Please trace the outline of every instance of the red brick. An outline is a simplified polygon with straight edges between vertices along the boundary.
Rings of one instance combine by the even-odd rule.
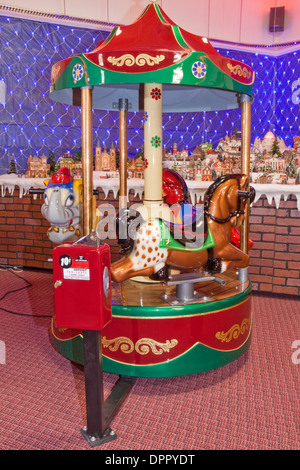
[[[255,274],[251,275],[251,281],[257,282],[272,283],[272,277],[270,276],[258,275]]]
[[[273,275],[273,268],[262,267],[261,270],[261,274],[266,275]]]
[[[273,292],[276,293],[282,293],[288,295],[298,295],[298,288],[296,287],[289,287],[285,286],[280,289],[279,287],[275,286],[273,286]]]
[[[276,235],[275,240],[276,242],[281,243],[287,243],[291,244],[292,243],[296,244],[299,243],[300,245],[300,238],[296,236],[288,235]]]
[[[275,226],[275,233],[278,234],[286,234],[287,236],[289,229],[287,226]]]
[[[15,225],[11,224],[13,225],[11,225],[4,223],[5,224],[0,224],[0,230],[6,231],[10,231],[15,229]]]
[[[296,253],[282,252],[274,252],[276,253],[274,255],[275,259],[280,259],[289,261],[289,260],[293,261],[298,260],[300,261],[300,254]]]
[[[32,217],[35,219],[39,219],[37,218],[41,219],[45,220],[45,219],[41,212],[40,211],[38,212],[34,212],[32,215]],[[47,220],[47,222],[49,226],[49,222]]]
[[[282,217],[286,218],[289,217],[289,211],[286,209],[282,209],[280,208],[276,210],[276,217],[279,218],[277,217]]]
[[[24,223],[26,225],[32,225],[30,226],[34,225],[37,226],[41,225],[41,221],[39,220],[35,220],[31,218],[24,218],[23,224]]]
[[[30,259],[30,260],[34,259],[34,257],[33,253],[19,252],[16,254],[18,255],[17,258],[20,259],[18,258],[25,259]]]
[[[249,274],[259,274],[260,272],[260,268],[258,267],[253,266],[249,266]]]
[[[276,217],[266,216],[263,217],[263,222],[264,224],[275,225],[276,221]]]
[[[16,217],[26,218],[24,217],[31,218],[32,216],[32,212],[28,211],[16,211],[15,214]]]
[[[275,251],[277,251],[286,252],[287,250],[287,244],[279,243],[275,243],[274,246]]]
[[[15,217],[11,217],[13,218],[7,218],[7,223],[10,224],[22,224],[23,222],[23,218],[17,217],[19,218]]]
[[[277,215],[277,212],[275,208],[270,209],[266,208],[256,208],[255,206],[254,211],[252,208],[253,215],[271,216],[273,216]]]
[[[257,241],[261,240],[261,234],[256,232],[250,232],[249,238],[253,241]]]
[[[256,242],[255,244],[255,248],[258,249],[262,249],[260,250],[267,249],[273,250],[274,248],[274,243],[268,242]]]
[[[261,291],[272,292],[272,288],[273,288],[272,284],[268,284],[262,283],[260,285],[260,289]]]
[[[275,234],[271,233],[265,233],[262,238],[264,242],[265,241],[274,242],[275,240]]]
[[[263,258],[274,258],[274,251],[270,251],[272,250],[268,251],[264,250],[261,254]]]
[[[289,245],[289,252],[293,252],[300,253],[300,244],[296,244],[298,245]]]
[[[254,265],[263,266],[272,267],[273,265],[273,259],[262,259],[264,258],[254,259],[250,258],[250,263]],[[252,251],[251,250],[250,255],[251,257],[252,255],[251,256]]]
[[[252,224],[261,224],[262,222],[262,217],[260,216],[254,215],[250,215],[249,219],[249,223]]]
[[[291,269],[300,269],[300,263],[295,261],[296,262],[292,261],[289,261],[288,264],[288,268]]]
[[[19,239],[15,241],[18,243],[16,244],[23,246],[33,246],[33,240],[29,239]]]
[[[288,270],[278,269],[274,269],[274,276],[283,277],[281,276],[288,278],[299,278],[299,271],[295,270]]]
[[[274,260],[273,264],[274,268],[275,268],[285,269],[286,267],[286,263],[288,262],[281,260],[283,261],[280,261]]]
[[[273,284],[278,285],[285,285],[287,281],[287,278],[275,277],[273,277]]]
[[[299,244],[300,242],[300,227],[290,227],[290,234],[293,235],[298,235],[299,237],[298,236],[299,240]]]
[[[275,232],[275,226],[273,225],[251,225],[251,231],[256,232],[266,232],[270,233]]]
[[[15,231],[20,232],[18,231],[23,232],[32,232],[32,226],[28,225],[27,226],[23,225],[18,225],[15,227]]]
[[[300,216],[298,212],[298,215],[295,215],[295,218],[277,218],[277,222],[276,220],[277,225],[290,226],[300,226]]]
[[[41,254],[43,253],[43,249],[40,247],[28,247],[30,248],[26,248],[26,252],[37,253]]]

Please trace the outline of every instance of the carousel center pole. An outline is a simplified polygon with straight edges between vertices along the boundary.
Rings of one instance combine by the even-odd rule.
[[[150,218],[161,217],[167,220],[172,218],[172,214],[168,206],[163,203],[162,194],[162,153],[163,148],[162,127],[162,100],[163,90],[162,84],[156,83],[145,83],[144,88],[144,110],[145,114],[144,131],[144,150],[146,165],[144,173],[144,192],[143,207],[138,209],[144,218]]]
[[[242,118],[241,127],[241,169],[242,173],[248,176],[248,186],[247,191],[249,191],[250,171],[250,150],[251,128],[251,100],[250,96],[246,95],[240,95],[240,101]],[[240,247],[243,252],[248,253],[249,231],[249,224],[250,202],[248,199],[245,208],[245,217],[243,223],[241,227],[241,242]],[[248,279],[248,268],[244,268],[239,270],[239,276],[240,280],[247,281]]]

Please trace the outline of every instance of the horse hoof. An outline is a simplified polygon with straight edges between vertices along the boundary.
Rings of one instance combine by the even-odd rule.
[[[209,258],[205,266],[204,267],[204,271],[211,274],[220,273],[222,268],[222,263],[220,259],[218,258]]]
[[[150,276],[149,276],[151,280],[158,281],[167,281],[169,277],[168,274],[168,270],[167,265],[160,269],[160,270],[155,273],[154,273]]]

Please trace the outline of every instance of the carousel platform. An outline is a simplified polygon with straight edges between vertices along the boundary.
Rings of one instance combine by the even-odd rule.
[[[128,280],[120,284],[113,283],[112,288],[113,303],[112,308],[113,315],[112,320],[101,332],[102,342],[103,370],[110,373],[140,377],[166,377],[193,374],[219,367],[233,361],[245,353],[250,344],[252,320],[251,303],[251,283],[238,280],[237,272],[231,271],[217,276],[222,280],[222,284],[211,280],[202,280],[194,284],[195,299],[190,303],[183,303],[176,300],[176,286],[162,283],[149,283],[138,279]],[[52,339],[56,349],[72,361],[83,364],[82,335],[80,331],[57,328],[54,316],[52,324]]]

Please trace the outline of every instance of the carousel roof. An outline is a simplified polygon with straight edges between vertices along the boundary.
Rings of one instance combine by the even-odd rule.
[[[242,62],[225,57],[218,53],[206,38],[189,33],[175,24],[156,3],[150,3],[132,25],[115,27],[107,38],[99,43],[91,52],[74,55],[57,63],[52,67],[50,96],[55,100],[69,104],[76,104],[76,89],[86,86],[93,86],[93,108],[110,110],[117,109],[119,99],[129,99],[129,110],[138,111],[142,109],[140,97],[144,83],[163,83],[163,112],[174,112],[231,109],[239,106],[236,95],[241,93],[251,96],[254,73],[250,67]]]

